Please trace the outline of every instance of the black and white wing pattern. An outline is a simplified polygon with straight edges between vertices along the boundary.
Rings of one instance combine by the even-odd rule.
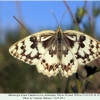
[[[98,58],[99,56],[100,58],[100,42],[98,40],[94,39],[91,37],[81,32],[76,31],[72,30],[68,30],[64,32],[64,36],[67,38],[65,40],[69,41],[69,43],[70,49],[74,56],[77,60],[80,65],[85,65]]]
[[[67,77],[70,75],[71,75],[76,72],[79,66],[84,65],[84,66],[96,59],[100,57],[100,42],[98,40],[94,39],[91,37],[81,32],[72,30],[67,30],[63,32],[63,38],[64,44],[63,42],[62,46],[63,44],[62,49],[63,47],[62,52],[62,58],[61,63],[63,66],[61,67],[61,71],[62,75],[63,75]]]
[[[85,65],[98,58],[99,57],[100,57],[100,42],[87,35],[81,32],[70,30],[69,30],[62,32],[61,28],[58,28],[56,32],[52,31],[53,30],[42,31],[35,34],[33,34],[17,42],[10,47],[9,51],[11,55],[20,60],[31,65],[36,65],[38,70],[38,72],[43,73],[43,74],[48,76],[48,77],[52,76],[56,76],[60,71],[63,76],[67,77],[75,73],[80,65]]]
[[[53,50],[52,44],[53,46],[53,41],[55,41],[55,32],[53,31],[49,31],[50,30],[46,31],[42,31],[35,34],[29,36],[17,42],[10,47],[9,51],[11,55],[20,60],[31,65],[36,65],[39,72],[43,72],[42,73],[47,75],[49,76],[56,75],[58,72],[58,63],[59,63],[58,59],[56,55],[52,57],[52,51],[50,51],[51,47]],[[52,69],[54,68],[52,67],[56,67],[57,68]],[[54,71],[50,70],[53,69]]]

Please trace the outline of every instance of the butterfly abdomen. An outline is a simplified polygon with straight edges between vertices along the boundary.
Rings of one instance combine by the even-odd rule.
[[[62,47],[62,36],[60,30],[57,34],[57,45],[58,43],[57,48],[57,55],[59,59],[61,59]]]

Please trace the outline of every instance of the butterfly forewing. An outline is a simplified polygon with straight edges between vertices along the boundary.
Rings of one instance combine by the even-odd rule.
[[[100,42],[85,34],[80,32],[71,30],[68,30],[64,32],[64,36],[68,38],[70,49],[74,56],[78,61],[79,64],[81,65],[85,65],[89,63],[99,57],[100,57]]]
[[[54,31],[42,31],[44,32],[40,32],[29,36],[17,42],[10,47],[9,51],[11,54],[13,56],[18,59],[23,61],[24,62],[32,65],[37,64],[40,59],[48,49],[49,48],[47,48],[52,41],[52,38],[54,35],[55,34]],[[48,34],[45,34],[46,33]]]

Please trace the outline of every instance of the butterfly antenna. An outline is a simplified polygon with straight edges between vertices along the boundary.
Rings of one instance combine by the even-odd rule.
[[[65,13],[68,11],[66,10],[63,15],[60,22],[60,26],[61,26],[62,18],[63,20]]]
[[[21,25],[23,27],[31,34],[32,34],[21,22],[14,16],[13,16]]]
[[[59,28],[60,26],[55,15],[51,9],[50,11],[53,15],[56,20],[56,21],[58,25]]]

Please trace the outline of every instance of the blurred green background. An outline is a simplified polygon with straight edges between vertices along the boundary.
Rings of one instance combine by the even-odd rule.
[[[85,78],[84,80],[78,81],[75,76],[75,74],[67,78],[63,77],[59,74],[55,77],[51,77],[49,78],[38,72],[35,65],[33,66],[24,63],[16,59],[9,54],[9,48],[12,44],[25,37],[29,35],[29,33],[11,16],[14,15],[33,33],[38,31],[50,29],[52,30],[56,30],[57,26],[57,24],[53,16],[49,11],[51,8],[55,14],[59,22],[65,10],[67,10],[67,12],[63,19],[61,26],[63,30],[70,29],[79,30],[78,25],[82,31],[91,36],[96,38],[96,39],[100,40],[100,24],[99,26],[100,20],[100,2],[87,2],[83,1],[71,2],[58,1],[56,2],[52,1],[46,2],[48,1],[41,1],[21,2],[17,1],[9,2],[4,1],[6,2],[0,2],[0,54],[0,93],[78,93],[76,92],[99,93],[100,91],[100,72],[94,74],[90,76]],[[77,23],[76,23],[71,15],[72,13],[75,19],[76,19]],[[67,9],[67,6],[69,6],[69,9]]]

